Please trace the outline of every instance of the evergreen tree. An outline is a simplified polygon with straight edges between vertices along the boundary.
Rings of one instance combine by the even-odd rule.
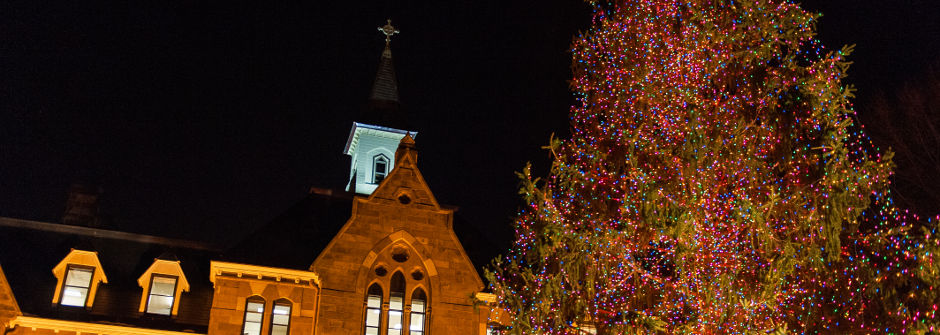
[[[497,260],[487,275],[503,309],[509,314],[513,333],[579,333],[593,329],[599,334],[636,333],[743,334],[837,332],[884,332],[936,326],[938,270],[936,222],[914,226],[895,220],[886,192],[892,167],[891,155],[873,151],[853,123],[852,88],[841,84],[849,64],[844,58],[852,48],[827,53],[814,38],[816,16],[789,1],[615,0],[591,3],[594,9],[591,29],[573,41],[572,87],[580,102],[570,110],[572,138],[550,141],[554,159],[550,176],[544,183],[531,176],[528,166],[520,175],[526,205],[515,222],[516,240],[507,257]],[[897,284],[888,274],[909,277],[908,283]],[[916,287],[929,293],[907,297]],[[913,275],[915,266],[926,264],[928,268]],[[882,297],[891,290],[895,300]],[[874,200],[883,205],[869,209]]]

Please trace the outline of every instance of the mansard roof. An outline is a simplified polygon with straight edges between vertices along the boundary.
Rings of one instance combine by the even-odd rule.
[[[191,331],[203,333],[207,331],[213,290],[209,278],[209,260],[217,257],[219,249],[203,243],[116,231],[0,217],[0,261],[14,296],[23,315],[63,320],[132,326],[171,331]],[[52,304],[57,282],[52,270],[73,249],[97,252],[97,256],[108,278],[108,283],[99,285],[94,305],[88,310]],[[137,282],[138,277],[159,257],[170,252],[180,260],[180,266],[190,280],[191,290],[178,299],[179,313],[172,318],[146,315],[138,312],[138,306],[143,292]]]

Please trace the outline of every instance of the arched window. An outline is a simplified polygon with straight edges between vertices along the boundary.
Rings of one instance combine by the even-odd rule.
[[[291,302],[285,299],[280,299],[275,301],[272,311],[271,326],[271,335],[289,335],[290,320],[292,304]]]
[[[388,158],[384,155],[380,154],[373,157],[373,183],[378,184],[385,179],[388,173],[388,168],[389,164]]]
[[[425,331],[425,326],[427,301],[427,297],[425,293],[421,288],[418,288],[413,292],[411,300],[410,331],[410,335],[423,335]]]
[[[262,297],[255,296],[247,298],[246,303],[243,327],[242,332],[243,335],[261,335],[262,322],[264,311],[265,300]]]
[[[366,305],[365,325],[365,335],[379,335],[381,311],[383,292],[382,288],[376,283],[373,283],[368,289]]]
[[[405,286],[405,279],[401,272],[395,272],[391,279],[390,286],[390,297],[388,315],[388,331],[387,335],[401,335],[403,327],[403,314]]]

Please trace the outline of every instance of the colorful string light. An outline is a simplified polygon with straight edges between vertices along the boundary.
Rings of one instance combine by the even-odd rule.
[[[608,3],[594,2],[593,28],[573,42],[573,89],[580,103],[571,109],[572,138],[550,145],[555,158],[550,178],[542,185],[524,170],[522,191],[528,204],[517,218],[515,247],[486,274],[516,333],[577,334],[589,328],[600,333],[658,333],[717,334],[784,333],[921,333],[940,331],[940,262],[937,218],[925,220],[896,208],[890,198],[891,153],[880,154],[858,124],[851,105],[852,89],[841,84],[849,64],[845,59],[851,48],[828,53],[813,36],[817,17],[789,1],[720,1],[619,0]]]

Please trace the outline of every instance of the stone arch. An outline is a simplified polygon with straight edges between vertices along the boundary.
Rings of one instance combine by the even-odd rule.
[[[370,269],[389,252],[391,248],[398,246],[404,246],[412,252],[419,262],[406,262],[413,264],[418,264],[426,276],[425,280],[427,285],[423,288],[428,297],[437,296],[441,293],[437,270],[432,259],[429,256],[431,252],[412,235],[403,229],[390,234],[377,242],[363,259],[356,283],[356,290],[362,295],[372,282],[381,282]],[[401,271],[408,281],[413,267],[392,262],[388,262],[388,270],[387,280],[397,271]],[[411,295],[410,291],[405,294]]]
[[[280,295],[275,299],[270,300],[273,302],[277,302],[280,301],[290,303],[291,305],[295,305],[298,303],[292,299],[287,295]]]
[[[417,283],[419,284],[416,284],[412,287],[406,292],[406,297],[407,301],[411,301],[413,297],[414,293],[420,289],[424,292],[425,298],[424,298],[427,304],[431,299],[429,292],[429,288],[426,284],[422,283]]]

